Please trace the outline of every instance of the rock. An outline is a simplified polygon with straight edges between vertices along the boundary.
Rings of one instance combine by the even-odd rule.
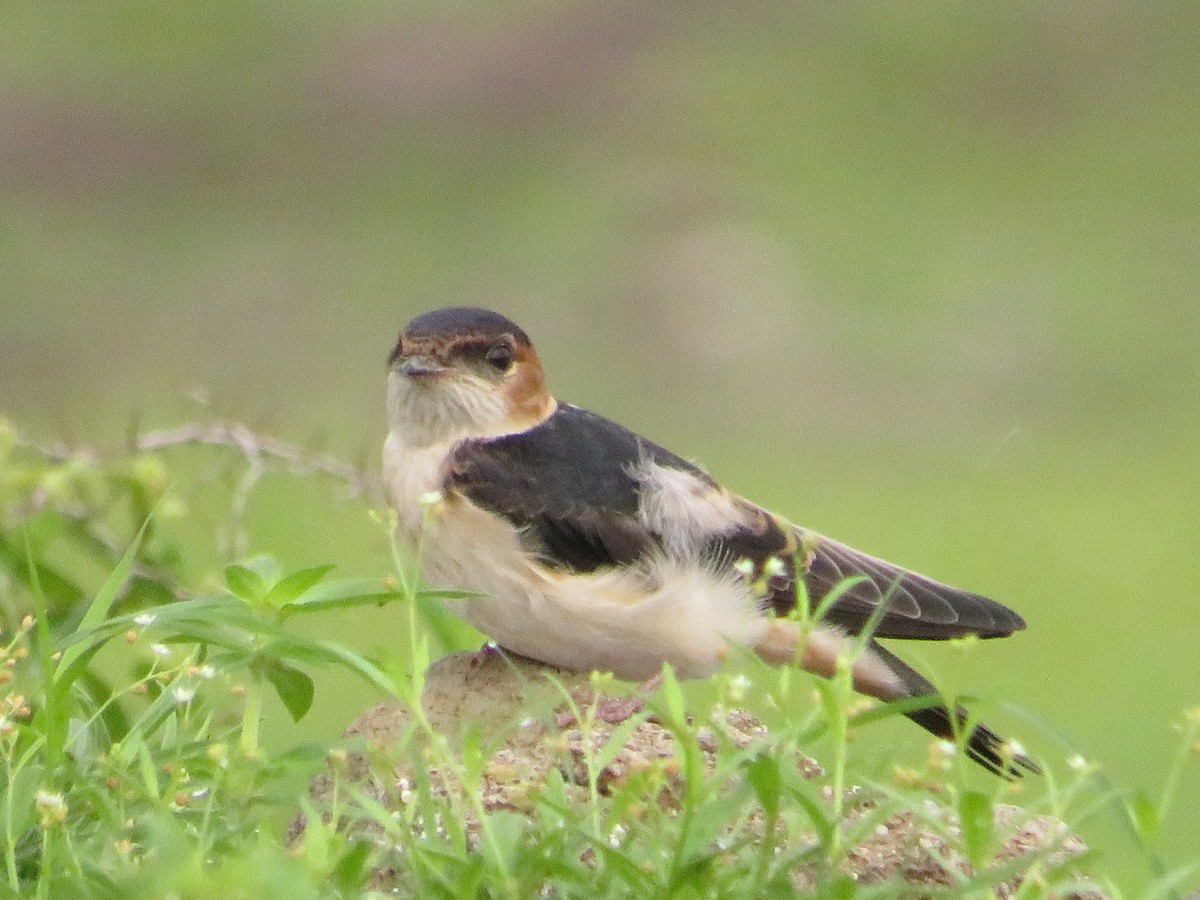
[[[471,744],[483,760],[477,806],[461,803],[469,841],[478,834],[478,818],[469,810],[531,812],[552,771],[561,773],[567,800],[582,803],[607,796],[631,777],[653,771],[659,790],[654,800],[670,809],[684,793],[675,735],[645,712],[639,697],[614,692],[617,685],[494,650],[475,653],[460,653],[435,662],[426,674],[422,705],[428,729],[410,709],[395,701],[384,702],[364,713],[346,732],[363,746],[361,752],[349,754],[338,777],[355,783],[386,809],[394,809],[410,801],[414,784],[412,760],[425,756],[443,760]],[[914,885],[951,886],[972,868],[957,850],[958,824],[953,811],[929,798],[921,810],[896,812],[885,817],[870,792],[853,789],[848,797],[845,829],[870,815],[882,818],[857,845],[847,851],[841,870],[860,884],[900,879]],[[1010,876],[996,886],[996,897],[1011,897],[1033,865],[1038,872],[1063,865],[1087,848],[1060,821],[1046,816],[1031,817],[1017,806],[994,806],[996,834],[1008,836],[994,857],[998,865],[1028,857],[1029,866],[1014,865]],[[766,728],[753,714],[737,709],[717,713],[711,721],[692,728],[707,771],[712,773],[723,744],[742,749],[770,737]],[[463,799],[458,779],[435,763],[428,767],[430,788],[438,795]],[[813,780],[825,774],[818,763],[800,755],[795,764],[802,777]],[[326,775],[313,783],[312,795],[319,803],[331,797],[334,780]],[[815,876],[812,866],[792,872],[797,890],[812,890]],[[1099,900],[1107,895],[1083,881],[1084,887],[1061,896]],[[790,837],[794,847],[814,842],[812,834]],[[374,886],[387,887],[388,871],[375,872]],[[427,753],[430,741],[445,743],[442,752]],[[747,828],[762,830],[761,816],[752,816]],[[293,825],[293,840],[303,832],[303,822]],[[604,765],[593,765],[601,753]]]

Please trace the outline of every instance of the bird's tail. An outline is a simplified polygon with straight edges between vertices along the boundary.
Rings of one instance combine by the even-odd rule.
[[[907,717],[939,738],[954,740],[969,724],[967,711],[959,705],[953,711],[942,701],[935,686],[906,663],[872,639],[851,667],[854,687],[857,691],[888,701],[929,698],[929,705],[905,712]],[[836,671],[838,656],[846,650],[846,634],[835,629],[818,627],[808,631],[801,649],[801,629],[792,620],[774,619],[766,637],[754,648],[765,661],[776,665],[797,662],[806,670],[825,677],[832,677]],[[995,774],[1011,779],[1023,776],[1026,772],[1040,773],[1040,767],[983,723],[972,726],[964,747],[969,757]]]
[[[941,700],[937,690],[928,680],[906,663],[875,641],[870,641],[870,651],[890,669],[903,684],[910,697],[929,697],[931,702],[929,706],[906,712],[907,717],[937,737],[952,741],[969,725],[967,710],[957,705],[953,712]],[[972,727],[964,746],[969,757],[995,774],[1011,779],[1022,777],[1026,772],[1040,774],[1041,770],[1037,763],[1019,751],[1014,751],[1009,743],[985,724],[977,723]]]

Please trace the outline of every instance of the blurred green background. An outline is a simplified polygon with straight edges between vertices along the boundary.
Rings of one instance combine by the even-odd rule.
[[[533,334],[558,395],[613,416],[703,464],[732,487],[801,522],[880,555],[999,598],[1026,614],[1030,631],[963,655],[927,645],[909,651],[955,686],[1014,702],[1124,784],[1157,792],[1176,744],[1169,725],[1200,700],[1198,569],[1200,506],[1200,4],[1041,3],[564,2],[352,4],[218,0],[204,4],[21,2],[0,2],[0,413],[42,436],[117,445],[129,428],[230,415],[373,464],[383,435],[383,362],[400,326],[415,314],[450,302],[494,306]],[[254,545],[295,565],[337,561],[341,574],[387,571],[386,544],[359,509],[274,477],[254,496]],[[1163,846],[1174,864],[1200,856],[1200,766],[1192,765],[1167,825]],[[348,684],[327,690],[308,729],[334,735],[372,696]],[[1024,715],[998,711],[998,722],[1052,759],[1068,755]],[[328,623],[366,648],[388,639],[387,613]],[[1090,824],[1089,841],[1124,860],[1127,836],[1107,812]],[[916,729],[878,725],[882,756],[924,752]]]

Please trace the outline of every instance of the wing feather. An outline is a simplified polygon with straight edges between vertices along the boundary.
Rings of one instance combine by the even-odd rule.
[[[584,571],[633,563],[654,553],[664,553],[662,537],[638,518],[640,484],[632,472],[646,458],[707,478],[698,468],[608,419],[565,404],[543,423],[522,433],[486,440],[465,441],[451,455],[445,487],[509,521],[519,531],[526,548],[552,567]]]
[[[803,531],[801,542],[812,548],[811,560],[803,577],[813,605],[846,578],[862,576],[839,597],[828,614],[831,621],[853,632],[862,630],[880,603],[886,603],[886,609],[879,621],[874,636],[882,638],[945,639],[975,634],[986,638],[1006,636],[1025,627],[1025,622],[1017,613],[986,597],[949,586],[864,553],[827,538]]]

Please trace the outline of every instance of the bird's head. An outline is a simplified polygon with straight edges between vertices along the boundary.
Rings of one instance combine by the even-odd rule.
[[[389,370],[388,407],[390,427],[412,444],[429,444],[468,438],[491,437],[524,431],[540,423],[554,411],[556,404],[548,390],[542,366],[526,333],[508,318],[485,309],[453,306],[424,314],[407,324],[388,360]]]

